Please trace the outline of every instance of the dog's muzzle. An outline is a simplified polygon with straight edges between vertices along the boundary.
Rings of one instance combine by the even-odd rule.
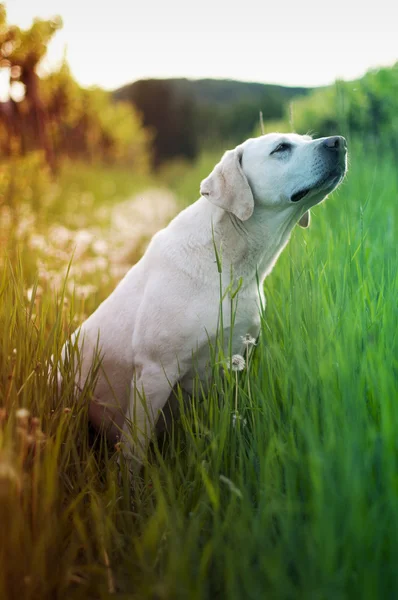
[[[297,202],[301,200],[314,190],[320,190],[324,188],[330,188],[329,192],[339,183],[344,176],[346,169],[347,144],[345,138],[341,136],[333,136],[321,139],[319,149],[322,153],[326,168],[326,172],[320,180],[310,187],[295,192],[291,197],[291,202]]]

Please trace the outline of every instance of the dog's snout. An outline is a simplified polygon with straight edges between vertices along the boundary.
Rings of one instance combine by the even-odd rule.
[[[347,146],[345,138],[341,136],[331,136],[333,137],[328,137],[324,139],[323,143],[324,147],[331,151],[333,151],[346,150]]]

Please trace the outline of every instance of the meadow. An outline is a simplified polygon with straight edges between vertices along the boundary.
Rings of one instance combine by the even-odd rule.
[[[96,373],[77,399],[70,373],[59,393],[54,376],[48,377],[51,355],[56,357],[72,330],[104,299],[145,247],[146,235],[133,247],[112,229],[111,209],[127,198],[154,188],[175,199],[164,219],[197,197],[199,183],[215,162],[214,155],[203,156],[193,166],[173,165],[156,176],[133,177],[127,170],[65,167],[55,185],[44,169],[21,158],[16,178],[3,170],[0,296],[0,599],[94,598],[147,599],[304,599],[393,598],[398,596],[398,507],[397,300],[398,294],[397,233],[398,167],[388,149],[381,152],[356,136],[349,144],[349,172],[341,187],[313,211],[309,230],[294,229],[291,241],[265,283],[266,303],[260,340],[242,372],[216,375],[211,392],[204,398],[198,393],[182,411],[161,448],[155,444],[143,470],[130,488],[124,465],[118,466],[119,448],[110,448],[88,428],[87,405]],[[237,401],[240,418],[232,418]]]

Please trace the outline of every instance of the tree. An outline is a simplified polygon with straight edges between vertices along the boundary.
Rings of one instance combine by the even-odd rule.
[[[1,27],[0,38],[0,54],[1,58],[0,67],[9,67],[10,81],[20,81],[25,87],[25,95],[29,108],[26,123],[29,127],[31,136],[38,141],[39,145],[45,152],[48,163],[53,167],[54,163],[53,149],[48,133],[46,110],[41,99],[39,77],[36,71],[37,66],[46,53],[48,44],[57,30],[62,27],[62,22],[59,17],[49,20],[35,19],[30,29],[25,31],[16,26],[7,25],[5,7],[1,5],[0,23]],[[15,119],[20,122],[18,109],[11,98],[12,118],[15,134]]]
[[[37,73],[37,66],[46,53],[49,41],[62,24],[59,18],[46,21],[36,19],[30,29],[25,31],[7,24],[4,6],[0,4],[0,67],[9,69],[11,82],[19,81],[24,87],[24,97],[18,102],[11,99],[5,103],[0,103],[0,147],[6,155],[12,154],[16,146],[22,154],[38,149],[44,151],[47,162],[54,171],[57,161],[64,156],[88,160],[113,161],[127,161],[139,170],[147,169],[149,162],[151,137],[148,131],[142,127],[142,122],[136,110],[125,102],[118,105],[113,104],[110,94],[100,89],[82,89],[73,78],[68,66],[65,61],[59,70],[41,80]]]
[[[154,137],[154,160],[155,166],[166,160],[179,156],[194,158],[198,150],[198,138],[196,130],[196,117],[194,101],[190,97],[176,95],[168,81],[152,80],[139,80],[133,84],[133,94],[122,98],[128,101],[139,110],[143,117],[144,126],[148,127],[152,132]]]

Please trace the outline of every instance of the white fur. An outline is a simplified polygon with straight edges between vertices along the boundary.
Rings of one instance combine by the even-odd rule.
[[[154,235],[144,256],[127,274],[114,291],[82,325],[77,333],[82,355],[82,369],[76,384],[82,386],[89,370],[98,338],[103,357],[102,366],[90,411],[90,417],[95,426],[107,425],[109,435],[115,439],[125,413],[138,429],[143,452],[157,417],[169,397],[172,386],[179,382],[184,390],[191,391],[195,368],[204,381],[209,357],[209,340],[214,341],[217,327],[220,291],[214,243],[222,255],[222,278],[224,290],[230,283],[231,268],[235,283],[242,279],[232,343],[232,354],[243,352],[241,337],[248,333],[257,338],[260,328],[259,303],[266,304],[261,287],[259,295],[256,277],[262,282],[272,269],[279,255],[287,243],[293,227],[300,220],[305,227],[309,222],[309,208],[323,199],[341,180],[345,171],[345,149],[340,159],[341,173],[322,181],[332,170],[329,153],[322,146],[324,139],[313,140],[306,136],[271,134],[248,140],[234,150],[228,151],[201,186],[201,198],[182,212],[164,229]],[[292,202],[291,197],[296,191],[313,186],[313,190],[302,201]],[[294,145],[290,151],[271,153],[282,141]],[[230,321],[230,300],[226,298],[223,309],[226,328]],[[145,413],[137,397],[144,391],[149,414]],[[128,420],[123,426],[128,440]],[[228,329],[225,330],[225,343],[228,348]],[[139,453],[139,448],[130,446],[131,452]]]

